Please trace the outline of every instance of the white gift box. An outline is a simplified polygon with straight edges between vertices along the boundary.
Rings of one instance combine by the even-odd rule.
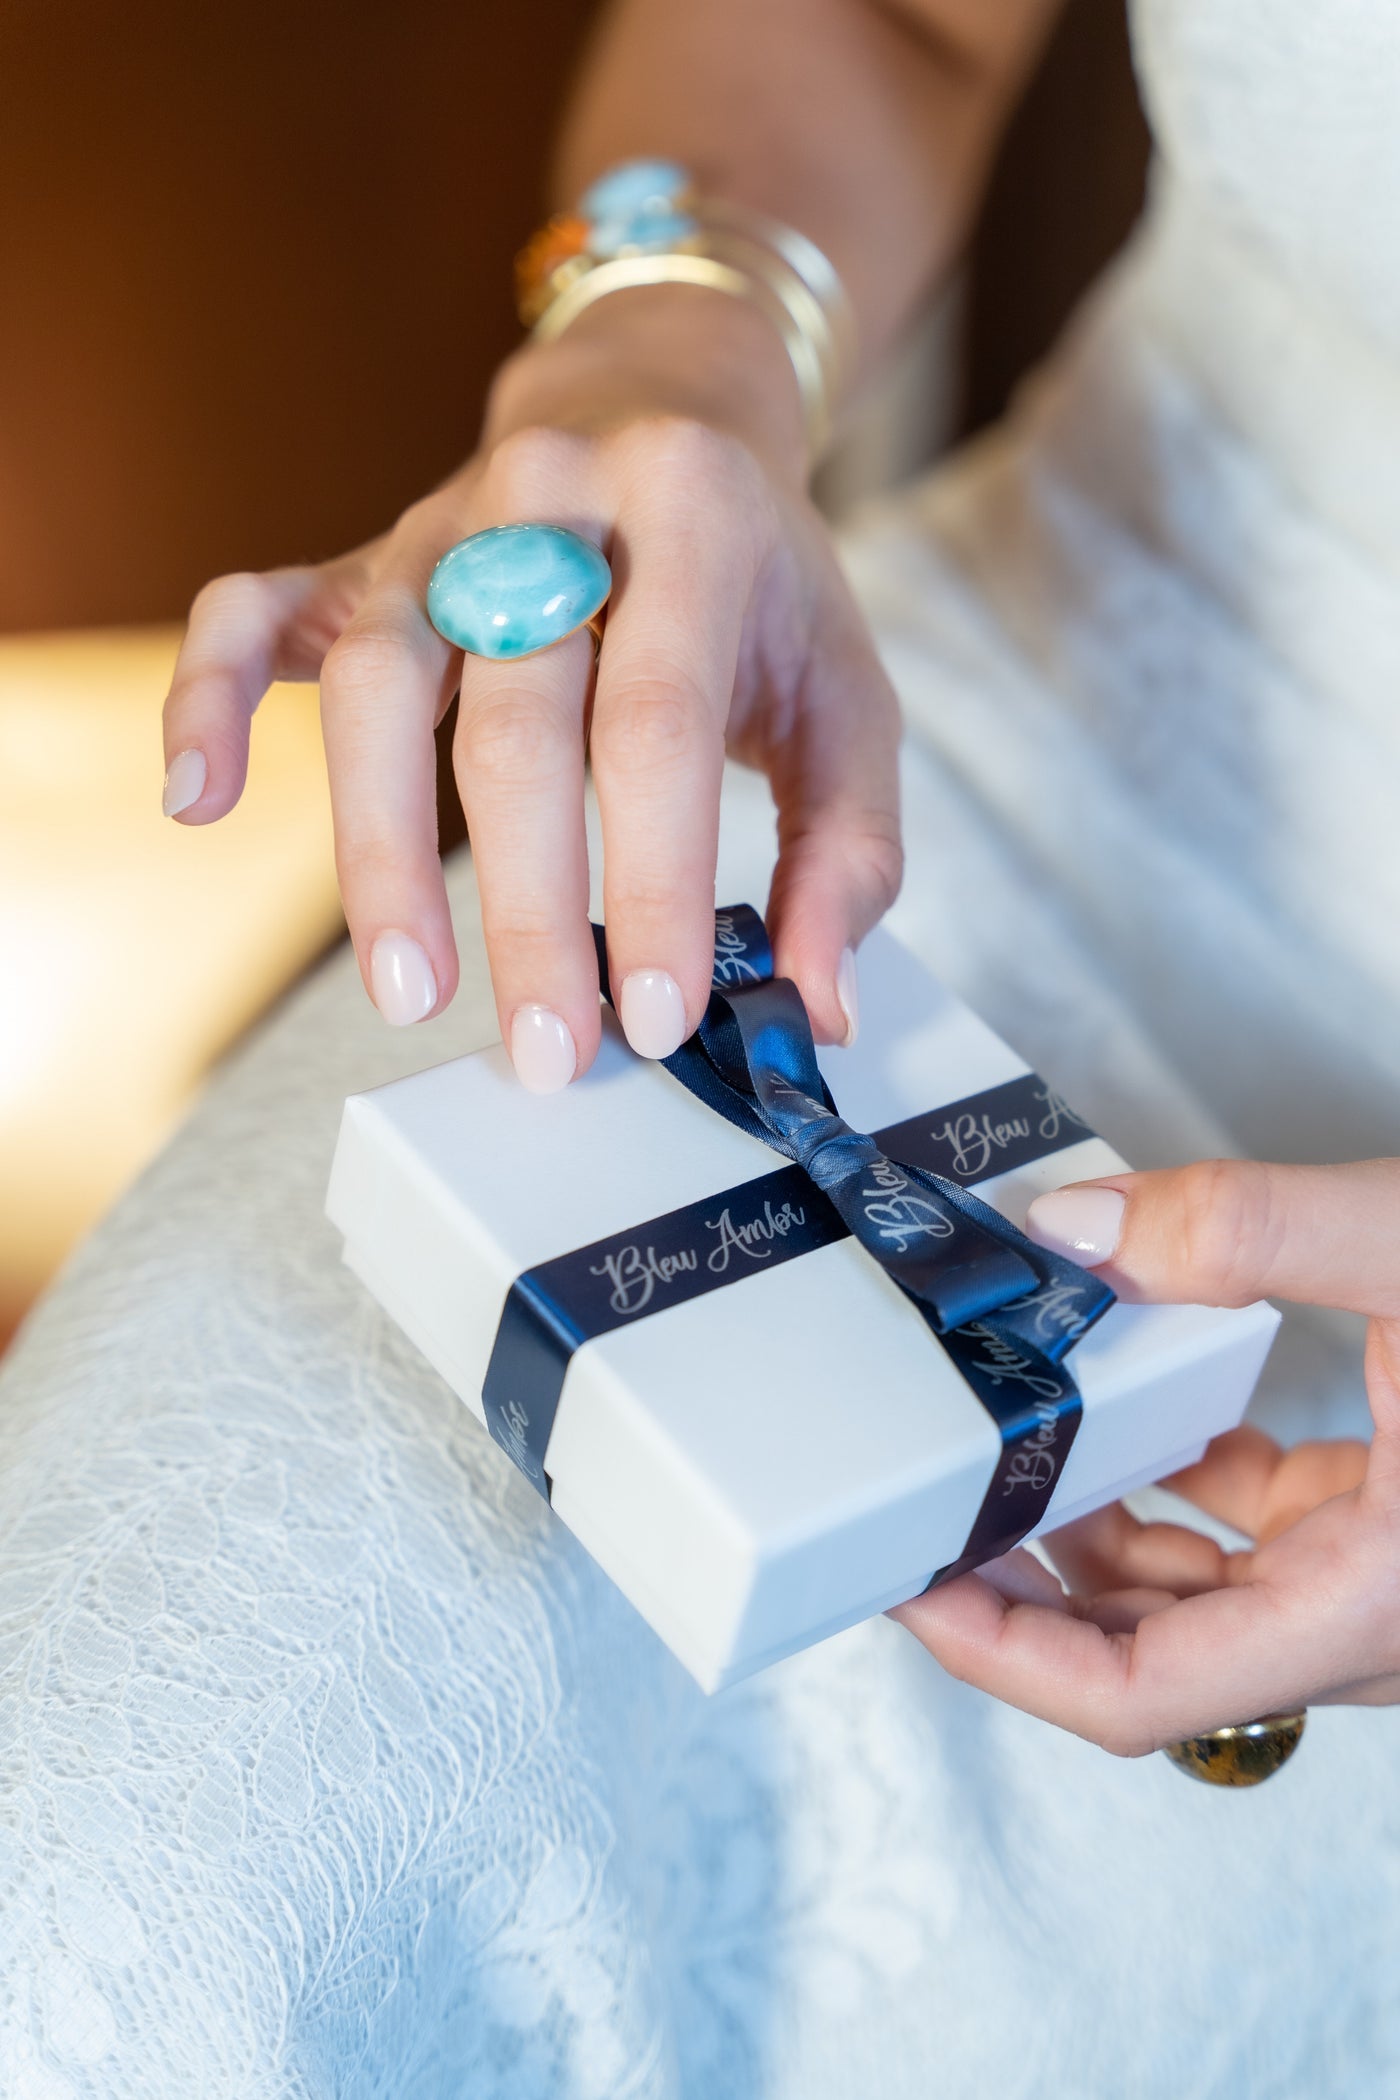
[[[905,1297],[850,1238],[765,1267],[771,1232],[733,1236],[745,1213],[739,1201],[714,1206],[715,1246],[731,1226],[723,1287],[668,1305],[666,1274],[653,1275],[644,1316],[584,1343],[568,1359],[545,1458],[554,1510],[704,1688],[714,1690],[915,1594],[962,1552],[1003,1450],[991,1417]],[[482,1391],[508,1294],[524,1271],[676,1211],[772,1173],[781,1160],[689,1094],[667,1071],[630,1053],[610,1012],[594,1069],[562,1093],[542,1098],[522,1090],[500,1045],[348,1100],[326,1204],[351,1267],[466,1404],[485,1422]],[[1047,1101],[1043,1123],[1057,1149],[1004,1171],[1021,1130],[975,1114],[958,1129],[937,1112],[1027,1075],[1027,1065],[884,931],[862,948],[862,1031],[856,1046],[819,1055],[844,1120],[870,1133],[922,1115],[954,1140],[963,1182],[1017,1225],[1041,1190],[1122,1169],[1122,1158]],[[1262,1303],[1240,1310],[1115,1305],[1069,1354],[1084,1410],[1038,1530],[1051,1529],[1197,1459],[1208,1439],[1239,1423],[1279,1321]]]

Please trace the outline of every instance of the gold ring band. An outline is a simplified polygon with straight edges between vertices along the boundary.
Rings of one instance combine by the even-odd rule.
[[[1253,1787],[1274,1775],[1294,1755],[1307,1723],[1305,1707],[1290,1712],[1273,1714],[1249,1723],[1226,1726],[1166,1745],[1163,1753],[1177,1769],[1204,1783],[1231,1788]]]

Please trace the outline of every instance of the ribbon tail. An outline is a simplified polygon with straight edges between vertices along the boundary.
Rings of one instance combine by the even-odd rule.
[[[938,1322],[931,1307],[916,1298],[924,1318],[997,1427],[1002,1442],[997,1465],[960,1557],[933,1577],[935,1585],[1010,1551],[1041,1523],[1082,1422],[1083,1398],[1066,1360],[1069,1350],[1115,1302],[1115,1294],[1103,1280],[1064,1257],[1039,1246],[971,1192],[925,1170],[907,1169],[920,1186],[935,1189],[945,1202],[1017,1257],[1029,1282],[970,1319],[951,1327]]]
[[[773,976],[772,952],[761,916],[742,904],[717,913],[712,997],[700,1028],[664,1065],[701,1102],[798,1165],[852,1234],[912,1303],[995,1423],[1002,1441],[998,1463],[963,1553],[936,1581],[1010,1549],[1042,1519],[1082,1419],[1082,1398],[1064,1357],[1115,1300],[1099,1278],[1036,1244],[960,1183],[886,1155],[878,1143],[842,1122],[820,1070],[805,1010],[794,986]],[[601,989],[612,1002],[604,929],[594,926]]]

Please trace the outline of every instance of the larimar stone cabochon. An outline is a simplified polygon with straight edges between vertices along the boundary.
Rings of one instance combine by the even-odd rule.
[[[658,159],[642,159],[624,162],[598,178],[580,197],[577,209],[587,220],[602,221],[668,212],[691,185],[690,172],[677,163]]]
[[[600,260],[631,252],[661,252],[681,245],[698,232],[698,222],[680,206],[693,178],[677,163],[661,160],[633,160],[612,169],[599,178],[580,198],[577,210],[589,223],[588,252]]]
[[[663,212],[643,212],[590,222],[588,251],[597,258],[605,259],[629,252],[663,252],[677,247],[697,234],[698,222],[686,213],[667,211]]]
[[[567,636],[598,612],[611,592],[610,565],[595,545],[565,528],[534,523],[486,529],[458,543],[441,556],[427,588],[427,612],[434,627],[448,641],[474,655],[492,659],[518,659],[537,653]]]

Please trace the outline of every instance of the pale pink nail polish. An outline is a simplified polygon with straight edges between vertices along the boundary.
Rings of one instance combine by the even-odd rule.
[[[1028,1236],[1039,1244],[1070,1257],[1090,1269],[1110,1260],[1117,1250],[1127,1200],[1119,1191],[1085,1184],[1051,1191],[1038,1196],[1029,1207],[1025,1227]]]
[[[393,1026],[406,1026],[424,1019],[432,1010],[437,1000],[436,980],[428,956],[420,944],[403,932],[388,930],[374,941],[370,956],[371,995],[384,1018]]]
[[[620,1016],[625,1034],[632,1048],[642,1056],[658,1059],[671,1055],[686,1037],[686,1020],[683,996],[675,979],[666,970],[646,968],[632,971],[624,980],[620,990]]]
[[[168,818],[176,816],[196,803],[206,787],[208,771],[206,758],[202,751],[192,748],[181,752],[173,758],[166,772],[162,797],[162,814]]]
[[[847,1025],[842,1047],[850,1047],[856,1039],[859,1025],[859,1004],[856,960],[854,950],[848,946],[843,952],[838,965],[835,982],[837,998]]]
[[[510,1033],[510,1054],[517,1076],[524,1087],[531,1092],[545,1094],[560,1090],[569,1084],[577,1068],[577,1051],[572,1034],[561,1016],[541,1004],[528,1004],[518,1009],[512,1019]]]

